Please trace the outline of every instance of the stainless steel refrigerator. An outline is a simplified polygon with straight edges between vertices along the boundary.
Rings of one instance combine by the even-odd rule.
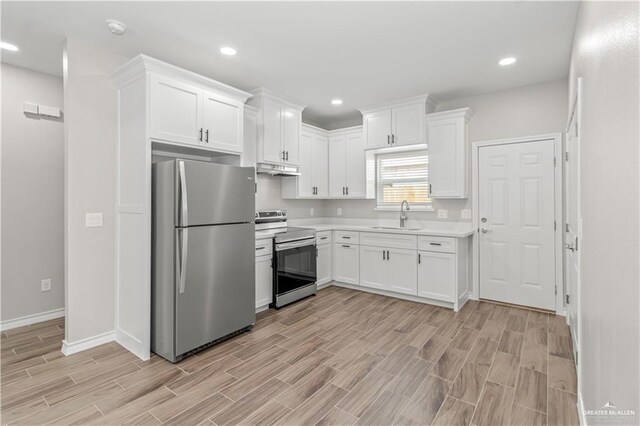
[[[152,171],[152,323],[151,351],[175,363],[193,352],[221,339],[245,330],[255,324],[255,212],[254,169],[178,159],[153,164]]]

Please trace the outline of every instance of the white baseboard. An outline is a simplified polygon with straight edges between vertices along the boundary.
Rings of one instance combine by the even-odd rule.
[[[333,285],[333,281],[330,281],[320,284],[317,285],[317,289],[319,290],[330,286]]]
[[[65,316],[65,311],[64,307],[59,309],[53,310],[37,314],[30,315],[18,318],[7,320],[0,322],[0,331],[4,331],[20,327],[54,319],[60,318]]]
[[[137,356],[144,361],[148,360],[150,357],[150,344],[145,345],[138,339],[134,336],[124,330],[118,327],[115,332],[115,341],[126,349],[130,352]]]
[[[95,347],[115,340],[116,334],[114,330],[108,332],[87,338],[74,342],[68,342],[65,340],[63,340],[62,349],[62,353],[66,356],[70,355]]]

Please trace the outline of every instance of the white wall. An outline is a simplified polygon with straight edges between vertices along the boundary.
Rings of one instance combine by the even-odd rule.
[[[4,321],[64,308],[63,227],[63,195],[64,171],[63,120],[42,118],[23,114],[23,105],[25,101],[59,108],[63,108],[63,84],[61,78],[9,65],[1,64],[2,135],[1,175],[2,189],[2,253],[1,320]],[[40,292],[41,279],[52,279],[52,291]]]
[[[281,196],[281,177],[259,174],[257,181],[258,187],[256,195],[256,210],[286,209],[289,218],[294,219],[312,217],[309,209],[314,208],[314,213],[313,217],[325,217],[325,202],[318,200],[283,200]]]
[[[583,239],[581,243],[582,280],[580,295],[582,342],[579,357],[581,375],[578,382],[585,409],[598,409],[608,400],[621,409],[635,410],[637,417],[625,419],[624,424],[640,424],[639,363],[640,359],[639,292],[640,271],[639,262],[639,142],[640,134],[638,32],[638,2],[580,2],[571,62],[569,101],[573,99],[578,77],[583,78],[581,139],[581,205],[583,221]]]
[[[563,132],[567,117],[567,80],[560,80],[540,84],[438,103],[437,112],[469,106],[474,112],[468,127],[470,145],[474,141],[492,140],[548,133]],[[334,200],[326,202],[326,215],[337,217],[337,208],[342,208],[342,217],[353,218],[386,219],[398,219],[399,212],[375,211],[375,200]],[[435,208],[448,210],[448,220],[460,220],[460,210],[471,209],[471,198],[464,200],[435,200]],[[409,211],[409,217],[421,220],[446,220],[437,218],[437,212],[423,212]]]
[[[116,89],[109,80],[107,76],[128,59],[107,52],[78,40],[67,40],[65,48],[64,86],[65,106],[65,224],[66,230],[65,249],[66,301],[67,317],[65,342],[69,344],[114,330],[115,288],[115,211]],[[85,215],[89,212],[103,212],[103,227],[85,228]]]

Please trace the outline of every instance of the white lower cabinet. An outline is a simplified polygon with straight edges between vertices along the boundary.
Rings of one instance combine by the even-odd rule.
[[[333,279],[344,283],[358,285],[360,280],[359,273],[359,246],[354,244],[335,243],[333,251]]]
[[[326,244],[322,244],[317,246],[317,285],[326,284],[332,280],[332,244],[328,243]]]
[[[418,254],[419,258],[418,267],[418,296],[448,302],[455,302],[456,278],[456,263],[455,254],[451,253],[420,251]]]
[[[360,246],[360,285],[367,287],[399,293],[413,295],[417,295],[417,273],[416,266],[417,254],[415,250],[397,249],[387,249],[378,247]]]
[[[417,270],[416,266],[417,260],[417,252],[414,250],[400,249],[388,249],[387,252],[388,257],[387,262],[389,271],[388,290],[394,292],[412,295],[417,295]]]
[[[256,241],[255,276],[256,289],[255,294],[256,309],[267,306],[272,302],[273,288],[272,254],[272,239],[267,239]]]

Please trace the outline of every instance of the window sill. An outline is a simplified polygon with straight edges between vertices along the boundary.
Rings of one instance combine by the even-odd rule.
[[[415,212],[431,212],[436,210],[433,206],[414,206],[416,207],[411,206],[409,211],[408,209],[407,211],[408,213]],[[385,211],[400,212],[400,206],[378,206],[374,208],[374,211]]]

